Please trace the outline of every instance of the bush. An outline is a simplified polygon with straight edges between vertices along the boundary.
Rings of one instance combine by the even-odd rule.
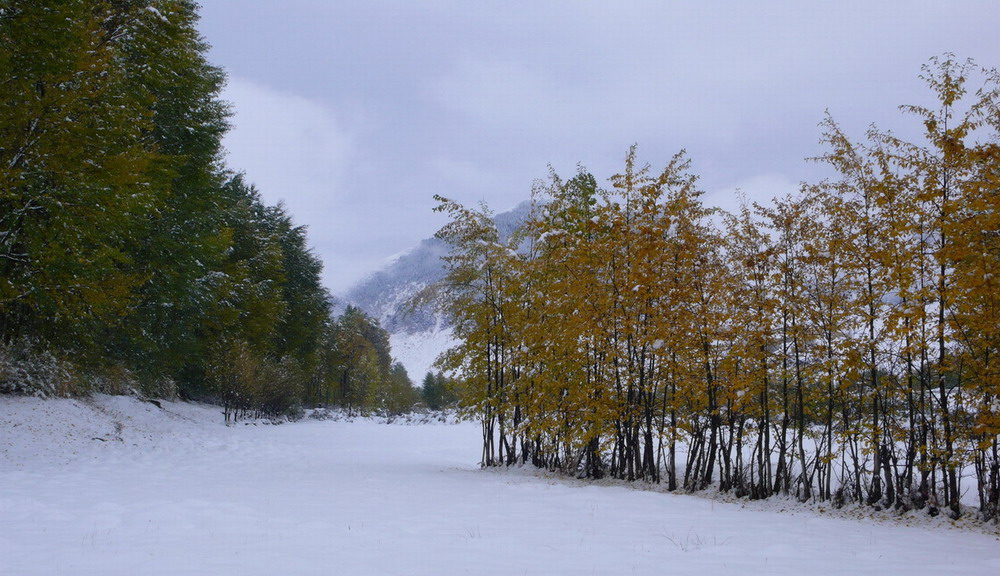
[[[80,395],[86,391],[72,363],[62,359],[37,340],[20,339],[7,344],[0,344],[0,393],[44,397]]]
[[[219,350],[208,371],[208,379],[214,400],[223,406],[227,423],[242,418],[273,418],[281,416],[294,416],[301,415],[302,371],[294,360],[277,361],[260,355],[244,342],[230,342]]]
[[[144,376],[121,365],[102,366],[88,370],[84,378],[86,391],[112,395],[124,395],[154,398],[172,399],[177,397],[177,387],[175,381],[166,377]]]

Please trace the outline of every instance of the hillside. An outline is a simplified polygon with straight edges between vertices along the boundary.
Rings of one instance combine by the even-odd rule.
[[[390,341],[394,356],[405,365],[412,380],[418,384],[426,372],[430,370],[435,358],[454,342],[447,318],[431,304],[414,305],[412,299],[423,289],[444,278],[444,263],[442,258],[448,254],[448,245],[441,240],[433,237],[421,241],[418,245],[394,258],[384,267],[355,284],[343,297],[344,303],[358,307],[374,318],[390,333]],[[507,239],[525,220],[530,212],[530,202],[525,201],[511,210],[496,215],[494,219],[502,236]]]

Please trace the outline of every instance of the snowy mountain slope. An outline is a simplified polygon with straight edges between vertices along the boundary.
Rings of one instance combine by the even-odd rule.
[[[436,357],[454,343],[447,319],[432,305],[413,306],[411,300],[423,289],[444,278],[443,257],[448,254],[448,244],[436,238],[428,238],[410,250],[391,260],[388,265],[354,285],[343,298],[346,303],[358,307],[374,318],[390,333],[390,343],[395,357],[406,367],[411,379],[418,384],[431,367]],[[494,219],[502,237],[507,238],[527,219],[530,209],[530,202],[524,202],[513,209],[496,215]]]
[[[433,365],[440,354],[457,343],[450,328],[443,326],[438,329],[421,332],[409,333],[403,332],[390,335],[390,343],[394,357],[406,367],[408,374],[415,385],[421,385],[424,377],[428,372],[437,372]]]
[[[368,277],[353,287],[345,297],[346,303],[359,307],[378,321],[390,333],[390,343],[394,357],[404,365],[412,381],[419,385],[426,373],[432,370],[432,365],[437,356],[452,344],[451,330],[445,317],[431,304],[416,306],[411,301],[422,290],[443,278],[444,270],[441,258],[448,254],[448,246],[441,240],[431,238],[425,240],[408,252],[401,255],[384,268]]]
[[[395,258],[384,268],[370,275],[352,287],[344,297],[345,302],[361,309],[374,318],[378,319],[383,327],[391,333],[413,333],[434,330],[441,321],[432,306],[413,307],[408,305],[410,300],[426,287],[442,279],[444,275],[442,258],[448,254],[448,245],[435,237],[424,240],[412,249]]]
[[[163,409],[129,398],[99,396],[90,401],[0,397],[0,573],[14,575],[173,575],[482,574],[702,574],[841,574],[845,575],[926,574],[994,575],[1000,572],[998,536],[989,526],[976,529],[920,514],[895,520],[836,517],[781,500],[728,503],[687,495],[659,493],[614,483],[588,483],[551,477],[528,468],[482,471],[478,467],[480,430],[476,424],[403,426],[360,419],[353,422],[311,420],[278,426],[250,425],[224,426],[222,416],[212,407],[173,402],[162,402]]]

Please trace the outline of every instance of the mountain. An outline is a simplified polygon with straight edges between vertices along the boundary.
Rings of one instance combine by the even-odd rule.
[[[450,250],[444,241],[432,237],[421,241],[417,246],[395,257],[385,266],[351,287],[345,297],[346,303],[360,308],[374,318],[378,319],[383,327],[392,334],[426,332],[435,328],[441,320],[432,306],[427,305],[414,308],[409,301],[424,288],[444,278],[443,258]]]
[[[392,259],[388,264],[351,287],[343,298],[344,303],[358,307],[374,318],[390,333],[390,342],[394,356],[405,366],[411,379],[419,383],[430,369],[437,356],[455,343],[447,318],[432,304],[414,305],[411,301],[421,290],[443,279],[445,272],[442,258],[448,254],[449,247],[444,241],[431,237]],[[502,238],[508,238],[528,217],[531,203],[526,201],[511,210],[495,215],[494,220]]]

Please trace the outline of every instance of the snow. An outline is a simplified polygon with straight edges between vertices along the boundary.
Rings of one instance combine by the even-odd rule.
[[[217,408],[165,401],[162,408],[130,398],[100,396],[88,401],[0,397],[0,574],[148,575],[509,574],[941,574],[994,575],[1000,573],[1000,541],[991,528],[954,527],[940,517],[911,527],[899,521],[835,517],[782,501],[736,503],[551,477],[528,469],[480,471],[477,424],[402,425],[363,420],[308,420],[276,426],[260,422],[226,427]]]
[[[147,6],[146,9],[151,12],[156,16],[162,21],[169,24],[169,20],[156,8],[152,6]]]
[[[403,364],[411,380],[416,386],[420,386],[427,372],[437,372],[433,365],[439,355],[458,343],[454,336],[451,328],[442,326],[440,322],[433,329],[414,333],[398,332],[390,334],[390,346],[395,360]]]
[[[544,243],[551,237],[560,235],[564,233],[564,231],[559,229],[555,229],[544,232],[540,235],[537,240],[538,244]]]

